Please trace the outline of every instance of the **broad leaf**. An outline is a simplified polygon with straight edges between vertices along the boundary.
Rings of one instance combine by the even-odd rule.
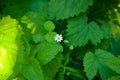
[[[38,53],[37,57],[41,65],[47,64],[49,62],[54,58],[55,58],[55,57],[58,53],[59,52],[63,51],[63,47],[59,44],[57,43],[53,43],[44,42],[40,43],[37,47]]]
[[[39,63],[36,59],[31,59],[29,63],[30,64],[24,65],[22,72],[23,76],[28,80],[44,80],[43,73],[41,67]]]
[[[88,6],[92,5],[92,0],[71,0],[73,1],[65,0],[60,1],[62,0],[51,0],[49,4],[49,14],[51,18],[56,18],[56,20],[60,19],[64,19],[69,17],[73,17],[74,15],[78,15],[79,13],[84,12],[88,9]]]
[[[14,19],[10,18],[10,16],[6,16],[8,17],[2,17],[4,18],[0,19],[0,80],[6,80],[12,73],[13,72],[12,69],[16,61],[16,57],[18,52],[20,52],[18,51],[23,49],[23,48],[21,44],[21,42],[20,35],[21,37],[20,26],[18,25],[18,21]],[[21,47],[21,49],[18,48]]]
[[[106,60],[113,58],[114,56],[108,52],[100,49],[99,49],[95,51],[95,54],[91,52],[89,52],[85,55],[83,64],[84,66],[84,71],[86,72],[86,76],[87,76],[89,80],[92,80],[96,75],[99,69],[100,71],[100,76],[103,72],[103,68],[106,68],[104,66],[106,65],[104,64]]]
[[[102,31],[98,25],[97,23],[93,22],[91,22],[87,24],[87,17],[86,16],[82,16],[77,19],[72,20],[67,23],[70,23],[66,26],[68,27],[67,32],[67,38],[69,41],[71,45],[78,46],[83,46],[88,43],[89,40],[91,40],[91,42],[95,45],[97,45],[98,42],[99,44],[102,38],[103,40],[103,36]]]

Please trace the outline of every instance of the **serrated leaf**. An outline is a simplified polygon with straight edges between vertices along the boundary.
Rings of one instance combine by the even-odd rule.
[[[86,76],[90,79],[88,80],[92,80],[95,76],[97,73],[99,64],[98,66],[98,64],[94,54],[90,52],[86,54],[84,58],[84,71],[86,72]]]
[[[103,40],[103,35],[102,31],[96,22],[89,22],[91,23],[87,24],[87,17],[86,16],[82,16],[77,19],[75,19],[67,22],[70,23],[66,26],[68,27],[67,30],[67,36],[66,34],[68,41],[69,41],[71,45],[78,46],[83,46],[88,43],[89,40],[91,40],[91,42],[95,45],[97,45],[98,42],[99,44],[102,38]]]
[[[59,69],[62,65],[62,54],[59,54],[47,64],[42,66],[42,68],[44,75],[45,80],[53,80],[53,79],[58,71],[59,71]],[[51,73],[52,73],[52,74],[51,75]]]
[[[23,46],[21,44],[21,35],[20,26],[18,25],[18,21],[15,19],[10,18],[10,16],[6,16],[8,17],[2,17],[4,18],[0,19],[0,80],[6,80],[12,73],[13,72],[12,69],[16,61],[16,59],[18,51],[23,49]],[[21,47],[21,49],[18,48]]]
[[[73,1],[65,0],[60,1],[62,0],[51,0],[49,4],[49,14],[51,18],[56,18],[56,20],[61,19],[70,18],[68,17],[73,17],[74,15],[78,15],[79,13],[84,12],[88,9],[88,6],[92,5],[92,0],[71,0]]]
[[[39,63],[36,59],[31,59],[29,63],[30,64],[25,65],[22,70],[22,73],[24,77],[28,80],[44,80],[43,73],[41,67]]]
[[[86,76],[87,76],[89,80],[92,80],[96,75],[98,71],[98,70],[103,71],[101,69],[105,67],[102,66],[106,65],[104,64],[106,60],[113,58],[114,56],[108,52],[100,49],[97,49],[95,52],[95,54],[91,52],[89,52],[85,55],[83,63],[84,67],[84,71],[86,72]],[[100,76],[102,73],[104,72],[100,72]],[[100,68],[101,66],[103,67],[101,68]]]
[[[107,66],[114,71],[119,74],[120,74],[120,68],[119,70],[120,66],[120,59],[116,57],[115,57],[111,59],[106,62]]]
[[[53,43],[44,42],[40,43],[37,47],[38,53],[37,57],[41,65],[44,65],[51,61],[58,53],[59,52],[63,51],[63,47],[59,44],[57,43]]]

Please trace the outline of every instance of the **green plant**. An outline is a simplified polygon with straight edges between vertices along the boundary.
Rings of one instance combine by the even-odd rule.
[[[0,80],[119,80],[120,78],[120,69],[119,71],[120,63],[120,0],[99,0],[101,1],[95,0],[5,0],[0,2]]]

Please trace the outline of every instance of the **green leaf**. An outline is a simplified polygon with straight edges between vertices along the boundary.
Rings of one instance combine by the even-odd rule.
[[[114,72],[109,68],[105,65],[100,65],[99,68],[99,73],[102,79],[102,80],[106,80],[112,76],[116,75],[116,73]]]
[[[51,61],[58,53],[59,52],[63,51],[63,47],[58,43],[53,43],[44,42],[40,43],[37,47],[38,53],[37,57],[41,65],[44,65]]]
[[[120,68],[119,70],[120,66],[120,58],[115,57],[107,61],[106,62],[107,66],[114,71],[119,74],[120,74]]]
[[[33,41],[36,43],[43,41],[44,41],[44,37],[43,34],[41,34],[37,33],[39,34],[34,34],[32,37]]]
[[[103,40],[103,36],[102,31],[96,22],[91,22],[88,24],[87,25],[87,20],[88,20],[86,16],[82,16],[77,19],[75,19],[67,22],[70,23],[66,26],[68,27],[67,30],[67,36],[66,34],[68,41],[69,41],[71,45],[78,46],[83,46],[88,43],[89,40],[91,40],[91,42],[95,45],[97,45],[98,42],[99,44],[102,38]]]
[[[55,28],[55,26],[53,22],[51,21],[46,21],[44,24],[44,28],[48,31],[53,31]]]
[[[89,80],[92,80],[96,75],[98,71],[98,70],[103,71],[101,69],[105,67],[103,67],[105,62],[105,61],[114,57],[113,55],[106,51],[99,49],[98,48],[95,52],[95,54],[91,52],[89,52],[85,55],[83,63],[84,67],[84,71],[86,72],[86,76],[87,76]],[[104,72],[100,72],[100,74],[102,73]],[[103,66],[102,67],[102,68],[99,67]]]
[[[99,66],[96,60],[96,58],[94,54],[90,52],[89,52],[85,55],[84,60],[84,71],[86,72],[86,76],[90,79],[88,80],[92,80],[95,76],[96,75],[98,70],[98,66]]]
[[[22,73],[24,77],[28,80],[44,80],[43,73],[41,67],[39,63],[36,59],[31,59],[29,63],[30,64],[24,65],[24,66],[22,70]]]
[[[49,4],[49,14],[51,18],[56,18],[56,20],[63,19],[67,18],[72,17],[75,15],[79,15],[79,13],[84,12],[88,9],[88,6],[92,5],[92,0],[71,0],[73,1],[66,0],[60,1],[62,0],[51,0]]]
[[[54,39],[54,38],[56,34],[56,32],[49,32],[51,33],[47,33],[45,36],[45,40],[49,42],[56,42]]]
[[[120,80],[120,76],[112,76],[112,77],[107,80]]]
[[[42,68],[45,80],[53,80],[53,79],[58,71],[59,71],[59,69],[62,65],[62,54],[57,54],[55,58],[51,60],[48,64],[42,66]]]
[[[12,69],[16,61],[17,54],[21,49],[22,51],[23,47],[21,43],[22,43],[21,40],[21,35],[20,26],[18,25],[18,21],[15,19],[10,18],[10,16],[5,16],[7,17],[2,17],[4,18],[0,19],[0,80],[5,80],[13,73]]]

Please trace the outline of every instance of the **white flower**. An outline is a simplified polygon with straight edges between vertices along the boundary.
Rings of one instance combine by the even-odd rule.
[[[55,41],[60,42],[64,39],[63,38],[61,34],[56,34],[55,38],[54,36]]]

